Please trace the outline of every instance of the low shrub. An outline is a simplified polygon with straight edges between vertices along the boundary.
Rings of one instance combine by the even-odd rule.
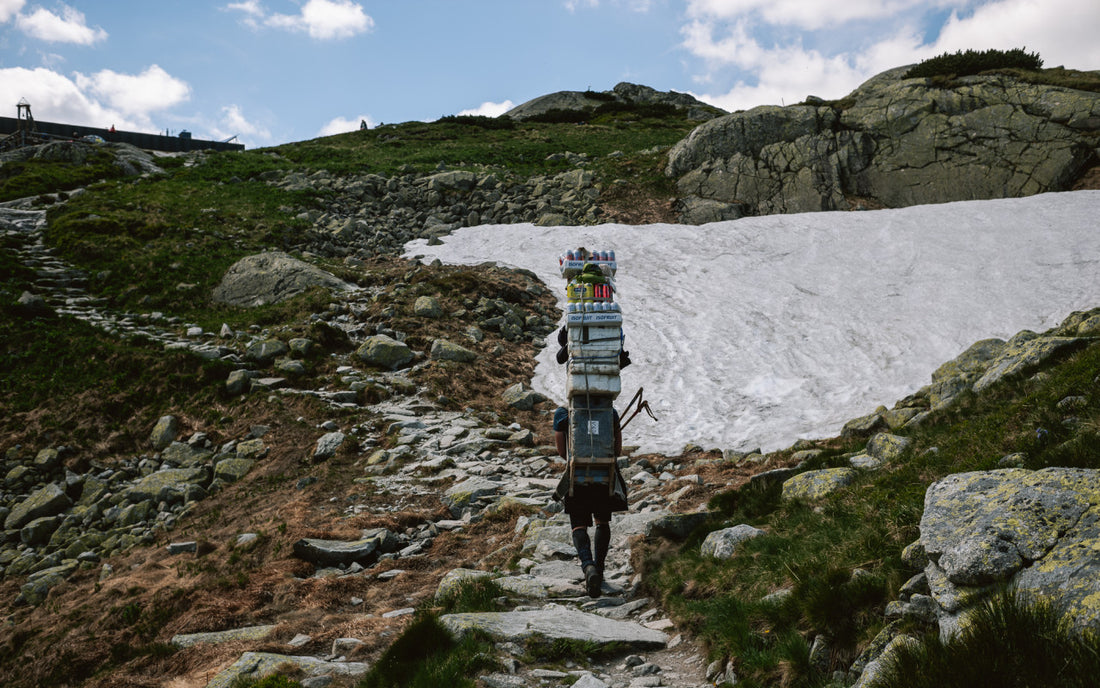
[[[982,51],[968,50],[964,52],[960,50],[953,54],[948,53],[922,61],[907,72],[903,78],[924,78],[942,76],[966,76],[997,69],[1014,69],[1037,70],[1042,69],[1043,61],[1037,53],[1027,53],[1024,49],[1019,48],[1006,51],[993,49]]]

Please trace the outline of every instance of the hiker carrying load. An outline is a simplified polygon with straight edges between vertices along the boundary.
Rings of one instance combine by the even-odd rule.
[[[626,485],[617,465],[622,446],[619,416],[612,403],[621,391],[620,369],[630,362],[622,348],[622,314],[614,298],[613,277],[617,268],[613,252],[589,252],[581,248],[567,252],[558,259],[562,276],[569,280],[567,288],[568,311],[566,324],[559,333],[560,350],[556,360],[567,365],[567,392],[569,407],[556,409],[553,425],[558,453],[567,460],[567,467],[553,498],[563,502],[571,524],[573,542],[584,574],[586,591],[593,598],[601,596],[605,562],[610,546],[610,514],[628,509]],[[589,538],[588,528],[595,524],[595,538]]]

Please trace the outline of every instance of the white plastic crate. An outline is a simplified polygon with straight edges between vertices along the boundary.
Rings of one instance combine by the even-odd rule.
[[[568,397],[583,395],[617,397],[621,392],[621,378],[617,373],[613,375],[589,373],[569,373],[567,383]]]

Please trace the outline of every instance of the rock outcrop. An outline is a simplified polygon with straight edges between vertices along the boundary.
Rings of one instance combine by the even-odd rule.
[[[928,79],[903,79],[908,68],[897,68],[872,78],[842,100],[830,104],[812,97],[807,104],[784,107],[764,106],[704,122],[670,151],[666,175],[677,178],[685,222],[709,221],[716,217],[856,209],[868,201],[890,207],[968,200],[1025,196],[1050,191],[1067,190],[1086,168],[1096,162],[1096,134],[1100,129],[1100,93],[1029,83],[1002,74],[959,78],[949,88]]]
[[[661,92],[649,87],[625,82],[620,82],[612,90],[598,93],[590,91],[561,91],[540,96],[513,108],[502,115],[518,120],[522,120],[541,115],[553,110],[579,110],[594,109],[608,103],[630,103],[644,105],[669,105],[687,110],[693,119],[708,119],[725,113],[720,109],[702,102],[688,94],[673,91]]]

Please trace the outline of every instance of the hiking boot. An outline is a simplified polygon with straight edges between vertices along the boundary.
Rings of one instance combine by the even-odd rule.
[[[602,576],[595,565],[589,565],[584,568],[586,590],[589,597],[594,598],[600,598],[602,591]]]

